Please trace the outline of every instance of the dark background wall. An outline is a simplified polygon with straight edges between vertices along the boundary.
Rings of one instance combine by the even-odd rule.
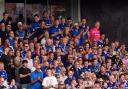
[[[82,18],[86,18],[88,22],[89,25],[92,26],[94,25],[95,21],[99,20],[101,23],[101,32],[105,33],[111,40],[111,41],[116,40],[118,40],[122,42],[128,43],[128,3],[123,1],[123,0],[118,1],[116,0],[81,0],[81,16]]]

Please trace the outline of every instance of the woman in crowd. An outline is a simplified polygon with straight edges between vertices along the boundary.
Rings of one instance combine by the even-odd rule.
[[[5,87],[10,87],[10,89],[16,88],[15,86],[15,82],[24,88],[29,87],[26,89],[46,89],[91,89],[110,89],[108,88],[117,89],[128,89],[128,74],[127,76],[128,68],[128,52],[126,45],[121,43],[116,40],[111,42],[105,34],[101,34],[100,29],[100,21],[96,21],[93,28],[92,26],[90,30],[87,21],[84,17],[80,22],[73,23],[73,19],[72,17],[57,19],[54,15],[49,16],[49,13],[46,13],[43,20],[38,14],[34,15],[34,20],[28,28],[27,25],[24,31],[23,25],[24,23],[18,22],[16,27],[12,25],[10,21],[8,25],[3,22],[0,23],[0,63],[0,88],[4,86]],[[15,76],[15,80],[10,81],[14,76],[12,76],[15,72]],[[5,13],[4,13],[4,15],[10,15]],[[16,29],[15,32],[12,28]],[[29,33],[29,36],[25,35]],[[8,22],[8,20],[5,21]]]

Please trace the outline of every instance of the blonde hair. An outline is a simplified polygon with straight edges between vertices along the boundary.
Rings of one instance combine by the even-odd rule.
[[[3,71],[4,69],[4,63],[2,62],[0,62],[0,66]]]

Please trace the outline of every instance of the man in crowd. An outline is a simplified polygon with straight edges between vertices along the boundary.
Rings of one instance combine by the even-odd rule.
[[[30,70],[33,66],[33,59],[31,59],[31,51],[29,49],[26,54],[26,56],[25,60],[27,60],[28,61],[27,66]]]
[[[90,41],[92,42],[96,42],[100,41],[100,22],[98,20],[95,24],[95,27],[91,29],[89,33]]]
[[[47,71],[47,77],[44,78],[42,85],[43,85],[43,89],[57,89],[58,87],[58,83],[56,78],[53,74],[53,70],[51,69],[47,69],[46,73]]]
[[[8,12],[4,12],[3,14],[3,18],[0,22],[1,23],[7,23],[8,22],[8,18],[9,16]]]
[[[13,85],[10,79],[10,75],[14,73],[9,71],[13,71],[15,74],[15,71],[19,72],[19,77],[17,72],[15,75],[20,78],[20,82],[16,80],[16,83],[21,85],[21,89],[25,88],[28,89],[41,89],[43,85],[43,89],[58,89],[56,88],[62,89],[66,88],[69,89],[73,88],[74,89],[79,89],[80,87],[83,89],[89,88],[100,89],[115,88],[116,85],[120,89],[124,89],[128,87],[128,79],[126,75],[128,70],[127,66],[128,62],[126,46],[125,44],[121,44],[117,41],[110,42],[108,37],[104,34],[100,34],[100,23],[98,20],[95,24],[95,26],[90,29],[87,25],[86,19],[82,19],[81,21],[73,23],[73,17],[55,19],[56,16],[53,15],[49,16],[49,13],[44,13],[44,19],[40,19],[40,14],[34,15],[34,21],[28,25],[23,22],[16,27],[12,25],[11,21],[7,20],[9,15],[4,12],[2,21],[0,24],[0,36],[1,40],[0,45],[0,61],[5,65],[5,72],[1,63],[0,64],[0,75],[3,77],[0,77],[0,89],[3,85],[7,88],[9,84]],[[18,65],[16,69],[16,67],[14,59],[18,57]],[[23,33],[22,25],[27,25]],[[2,82],[3,80],[9,82],[8,84]],[[4,23],[8,21],[10,23]],[[22,35],[26,33],[28,35]],[[7,73],[7,78],[5,77]],[[18,29],[20,29],[20,33]],[[16,70],[19,69],[19,71]]]
[[[39,64],[38,66],[37,64],[36,69],[35,71],[31,73],[31,89],[41,89],[41,85],[43,80],[43,74],[41,70],[39,69],[41,68]]]
[[[30,79],[31,71],[28,67],[27,69],[28,61],[27,60],[23,60],[22,62],[22,66],[19,70],[20,83],[21,85],[20,84],[21,88],[22,89],[26,88],[24,89],[30,89]]]

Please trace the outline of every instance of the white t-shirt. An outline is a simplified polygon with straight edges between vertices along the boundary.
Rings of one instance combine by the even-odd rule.
[[[65,76],[60,75],[60,77],[59,81],[62,81],[64,84],[64,82],[67,78],[66,74]]]
[[[30,70],[33,66],[33,60],[31,59],[25,59],[28,61],[28,64],[27,66]]]
[[[52,76],[50,77],[45,77],[43,81],[42,85],[48,87],[50,85],[54,86],[58,84],[56,77]],[[53,89],[55,88],[51,88],[49,89]]]

